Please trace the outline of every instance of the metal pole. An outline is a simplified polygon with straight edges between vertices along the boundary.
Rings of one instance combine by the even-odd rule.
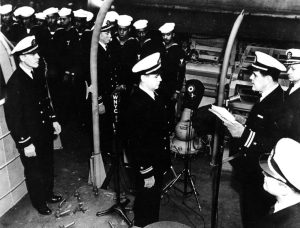
[[[99,38],[101,30],[102,25],[106,14],[112,4],[113,0],[105,0],[99,11],[96,19],[95,24],[94,30],[92,35],[90,55],[90,64],[91,80],[92,88],[91,86],[92,96],[92,109],[93,131],[93,140],[94,146],[93,144],[94,150],[93,154],[94,168],[95,168],[94,172],[95,178],[91,178],[97,182],[93,184],[100,188],[106,176],[103,162],[102,157],[100,151],[100,137],[99,122],[98,99],[97,67],[98,47]]]
[[[212,184],[212,192],[213,190],[212,199],[211,224],[211,227],[213,228],[217,227],[218,209],[218,199],[220,180],[222,164],[221,161],[223,154],[223,146],[221,140],[222,137],[218,133],[222,132],[221,127],[217,120],[215,130],[213,147],[212,158],[211,164],[213,168],[212,173],[213,177],[212,178],[213,183]],[[232,28],[227,44],[224,57],[221,73],[218,91],[217,105],[222,107],[223,103],[224,97],[225,82],[228,69],[229,62],[233,44],[235,40],[235,38],[244,16],[244,9],[237,18]]]

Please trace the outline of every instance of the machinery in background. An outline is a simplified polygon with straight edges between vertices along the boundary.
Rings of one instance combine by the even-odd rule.
[[[281,49],[270,47],[265,47],[250,45],[248,45],[240,55],[236,51],[237,47],[231,54],[231,59],[226,78],[226,82],[225,99],[228,99],[237,95],[241,98],[231,102],[229,102],[228,107],[231,111],[246,114],[250,111],[253,105],[259,99],[259,94],[252,91],[252,85],[250,81],[250,73],[246,68],[254,61],[255,51],[260,51],[269,54],[283,63],[286,59],[285,53],[286,49]],[[189,61],[186,66],[186,80],[196,79],[202,82],[205,87],[204,96],[200,105],[201,106],[214,103],[216,99],[221,68],[222,56],[223,49],[221,47],[223,43],[219,40],[210,43],[216,47],[208,46],[208,43],[201,43],[202,39],[195,39],[191,38],[191,46],[192,50],[196,50],[198,54],[197,61],[193,60]],[[287,77],[287,73],[282,73],[279,78],[279,82],[283,89],[288,89],[289,81]],[[234,58],[238,58],[237,62]]]
[[[228,92],[228,98],[232,97],[238,94],[240,95],[240,99],[229,103],[228,108],[234,113],[241,113],[245,115],[250,111],[253,105],[259,98],[259,94],[252,91],[252,85],[250,81],[251,72],[247,71],[247,66],[254,62],[255,55],[255,51],[260,51],[270,55],[282,62],[286,60],[285,52],[287,51],[284,49],[280,49],[268,47],[262,47],[250,45],[246,47],[246,48],[242,54],[240,60],[236,65],[234,70],[230,78]],[[289,81],[287,77],[287,73],[282,73],[279,78],[279,82],[283,89],[288,89]]]

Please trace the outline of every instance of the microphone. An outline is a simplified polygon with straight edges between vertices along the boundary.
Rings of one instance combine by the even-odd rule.
[[[193,110],[198,108],[204,94],[204,86],[201,81],[195,79],[191,79],[191,80],[186,81],[186,88],[183,100],[183,107],[188,108]]]
[[[187,89],[187,92],[190,98],[194,99],[195,96],[196,98],[195,91],[195,86],[193,85],[189,85]]]
[[[237,100],[241,101],[241,97],[239,93],[236,95],[232,96],[225,100],[225,106],[228,107],[229,103],[232,102],[237,101]]]

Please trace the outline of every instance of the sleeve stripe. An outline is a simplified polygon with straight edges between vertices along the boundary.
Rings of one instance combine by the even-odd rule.
[[[251,129],[248,137],[244,145],[245,147],[247,145],[249,141],[252,134],[252,133]]]
[[[18,142],[20,143],[24,143],[30,140],[32,138],[30,136],[24,140]]]
[[[250,134],[245,144],[243,145],[248,148],[249,148],[251,144],[252,143],[256,133],[250,130]]]
[[[140,172],[141,174],[145,174],[153,170],[153,167],[152,166],[144,170],[141,170]]]

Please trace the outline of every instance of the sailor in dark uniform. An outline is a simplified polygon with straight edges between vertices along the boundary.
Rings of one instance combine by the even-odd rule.
[[[174,41],[175,32],[174,34],[175,23],[166,23],[160,27],[159,30],[161,32],[165,47],[165,52],[163,57],[162,55],[162,67],[163,69],[162,74],[163,80],[160,89],[161,92],[164,96],[166,100],[168,106],[169,124],[170,128],[169,131],[173,132],[175,125],[175,106],[180,92],[182,88],[185,76],[185,54],[181,47]]]
[[[132,71],[136,74],[140,81],[138,86],[131,95],[129,105],[126,114],[127,123],[126,130],[129,143],[129,147],[136,176],[136,197],[134,203],[134,223],[136,226],[143,227],[151,223],[158,221],[159,217],[160,199],[162,184],[163,173],[170,167],[170,159],[169,142],[166,109],[162,99],[156,94],[155,90],[157,90],[162,80],[160,74],[161,63],[159,53],[154,53],[141,60],[133,67]],[[132,117],[134,121],[129,121]]]
[[[155,37],[155,33],[149,31],[148,25],[148,21],[144,19],[140,20],[136,21],[133,25],[135,29],[136,35],[140,45],[140,47],[138,55],[139,59],[141,59],[155,52],[158,52],[163,53],[164,49],[164,46],[160,35]]]
[[[53,193],[54,181],[53,135],[61,133],[61,128],[56,119],[48,94],[44,70],[39,68],[39,62],[40,58],[37,52],[37,47],[34,36],[30,36],[21,40],[13,49],[12,54],[19,57],[20,63],[18,67],[8,81],[6,89],[7,93],[7,99],[4,107],[7,124],[16,143],[24,169],[24,173],[26,178],[27,189],[33,206],[41,215],[50,215],[52,210],[48,208],[47,203],[56,203],[62,200],[62,197]]]
[[[243,223],[245,228],[252,227],[261,218],[267,214],[274,202],[274,198],[263,189],[263,177],[259,165],[259,158],[261,154],[270,152],[279,138],[279,133],[276,129],[275,121],[280,112],[280,109],[284,101],[284,92],[278,82],[279,73],[287,71],[284,65],[274,58],[262,52],[255,51],[256,61],[250,66],[251,74],[250,79],[253,85],[252,90],[260,92],[261,94],[260,102],[256,103],[250,112],[245,125],[238,122],[231,123],[225,120],[224,123],[233,137],[232,141],[236,145],[230,149],[234,152],[242,154],[233,163],[238,179],[241,184],[241,195],[242,217]]]
[[[300,83],[300,49],[290,49],[286,51],[287,57],[287,71],[290,84],[289,88],[286,92],[286,96],[284,104],[282,108],[280,116],[276,122],[280,132],[281,132],[281,137],[286,137],[291,138],[299,142],[300,142]]]
[[[62,29],[57,30],[55,37],[57,46],[58,54],[58,60],[61,68],[62,76],[60,81],[61,85],[60,106],[61,107],[60,112],[61,116],[62,124],[66,124],[71,117],[71,113],[75,113],[77,107],[74,98],[77,92],[74,83],[77,72],[77,68],[81,68],[81,64],[78,64],[77,56],[75,52],[79,50],[76,49],[76,43],[78,40],[78,34],[73,24],[73,13],[71,9],[63,7],[58,11],[59,19],[58,21],[60,26]]]
[[[132,91],[135,82],[134,79],[133,74],[131,70],[134,65],[138,59],[138,52],[139,46],[138,42],[131,34],[131,29],[132,17],[127,15],[120,15],[117,22],[118,30],[117,37],[115,37],[111,43],[112,53],[114,61],[118,71],[119,76],[123,83],[126,87],[126,96],[128,96]]]
[[[62,68],[60,63],[59,52],[61,48],[58,40],[58,36],[59,31],[64,29],[58,26],[58,8],[54,7],[50,7],[42,12],[46,15],[46,19],[47,29],[41,29],[38,34],[36,34],[37,41],[40,47],[41,55],[45,60],[47,64],[47,75],[50,93],[52,97],[54,109],[55,109],[57,116],[60,122],[62,120],[61,115],[62,111],[61,96],[62,96],[61,91],[62,91],[61,84],[63,73]]]
[[[76,93],[74,98],[76,105],[77,109],[76,111],[78,120],[81,126],[84,127],[85,123],[80,121],[84,120],[85,111],[83,110],[86,102],[85,93],[85,81],[90,81],[90,52],[91,44],[92,32],[87,26],[87,22],[88,12],[82,9],[77,9],[79,10],[73,11],[74,15],[74,22],[75,22],[74,26],[77,32],[77,39],[73,48],[72,49],[73,60],[72,62],[73,70],[75,78],[74,84]]]
[[[11,42],[13,42],[15,44],[19,42],[19,41],[27,36],[32,35],[31,29],[34,25],[35,16],[34,15],[35,10],[31,7],[27,6],[23,6],[18,8],[14,11],[15,18],[16,16],[18,18],[18,22],[13,24],[11,28]]]
[[[39,13],[35,13],[36,22],[35,25],[38,26],[44,26],[45,28],[46,24],[46,15],[42,12],[37,12]]]
[[[13,18],[12,5],[10,4],[7,4],[0,6],[1,24],[1,32],[5,35],[8,40],[11,40],[11,27],[13,23]]]

